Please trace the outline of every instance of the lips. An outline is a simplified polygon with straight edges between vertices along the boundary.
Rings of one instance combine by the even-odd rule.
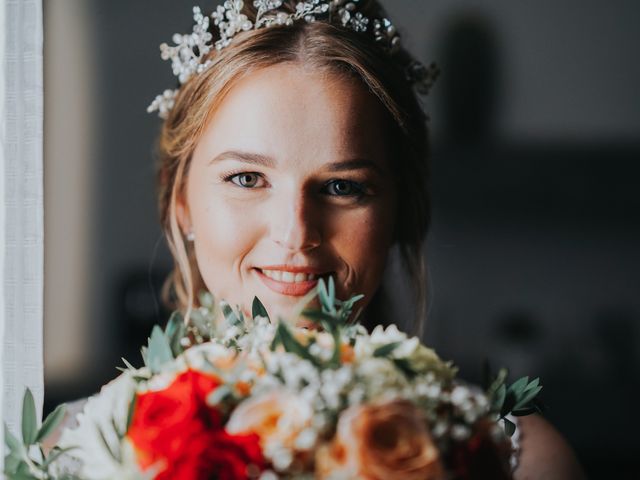
[[[319,278],[330,275],[331,272],[322,273],[317,269],[305,267],[289,267],[272,266],[261,268],[254,268],[260,280],[271,290],[284,295],[295,296],[303,296],[316,287]]]

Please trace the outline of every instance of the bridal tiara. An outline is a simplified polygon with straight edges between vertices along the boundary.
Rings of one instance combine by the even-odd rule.
[[[279,10],[283,4],[283,0],[254,0],[253,5],[257,10],[254,22],[241,12],[244,6],[244,0],[227,0],[209,16],[204,15],[199,7],[193,7],[193,16],[195,23],[190,34],[174,34],[172,38],[174,45],[170,47],[166,42],[160,45],[162,60],[171,60],[173,72],[181,85],[188,81],[191,77],[204,71],[214,63],[206,57],[213,49],[220,50],[229,45],[236,34],[245,31],[271,27],[292,25],[296,21],[312,22],[322,20],[340,25],[359,33],[369,33],[378,44],[392,56],[399,50],[400,38],[395,27],[387,18],[370,19],[357,10],[361,0],[314,0],[298,1],[292,13]],[[438,70],[434,63],[427,67],[415,60],[411,60],[405,67],[407,78],[415,87],[418,93],[426,95],[438,75]],[[156,111],[161,118],[166,118],[174,104],[178,89],[168,89],[155,98],[146,110],[150,113]],[[213,35],[209,30],[211,19],[219,32],[217,40],[213,41]]]

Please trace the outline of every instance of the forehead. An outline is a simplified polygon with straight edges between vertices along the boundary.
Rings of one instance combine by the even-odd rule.
[[[322,163],[336,161],[338,157],[363,157],[376,161],[382,167],[386,166],[385,112],[379,101],[357,80],[344,75],[308,68],[295,64],[280,64],[252,72],[235,83],[213,114],[195,151],[205,151],[210,159],[218,153],[231,149],[249,150],[285,161]]]

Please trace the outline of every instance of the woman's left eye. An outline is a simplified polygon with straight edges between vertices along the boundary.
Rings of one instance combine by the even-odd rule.
[[[325,188],[326,192],[330,195],[337,196],[360,196],[364,194],[365,187],[360,183],[348,180],[341,179],[337,180],[333,180],[325,184]]]

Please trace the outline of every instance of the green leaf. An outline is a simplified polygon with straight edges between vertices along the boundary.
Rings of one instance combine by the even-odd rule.
[[[309,309],[302,312],[302,315],[317,323],[327,322],[330,326],[335,323],[335,316],[328,313],[323,312],[319,310],[313,310]]]
[[[67,452],[78,448],[79,447],[69,447],[62,449],[58,447],[54,447],[41,466],[44,468],[48,467],[52,463],[58,458],[62,455]]]
[[[270,322],[270,319],[267,310],[257,296],[253,298],[252,307],[252,318],[254,319],[257,317],[264,317],[268,319]]]
[[[293,353],[304,359],[308,360],[317,365],[317,359],[311,355],[305,346],[298,342],[282,320],[278,323],[277,334],[285,350],[290,353]]]
[[[352,309],[355,303],[364,298],[364,295],[360,294],[361,295],[356,295],[352,297],[348,300],[344,302],[343,301],[342,307],[344,310],[350,312]]]
[[[101,428],[97,425],[96,424],[96,428],[100,438],[102,442],[106,449],[112,457],[116,462],[120,463],[121,459],[120,458],[118,450],[114,450],[107,440],[105,435]]]
[[[57,407],[47,416],[37,434],[35,441],[36,443],[40,443],[44,439],[50,435],[50,433],[54,431],[62,421],[65,415],[66,407],[63,403]]]
[[[180,342],[185,335],[186,327],[182,315],[176,311],[170,317],[165,328],[165,335],[168,340],[173,356],[176,357],[181,354],[184,350]]]
[[[526,406],[539,394],[543,387],[542,386],[538,386],[530,390],[526,390],[524,394],[517,402],[513,408],[513,410],[517,410]]]
[[[333,276],[330,276],[328,282],[328,297],[333,301],[335,301],[335,284]]]
[[[141,350],[141,354],[143,361],[144,365],[147,365],[147,367],[149,363],[148,360],[148,347],[146,346],[142,346],[140,352]]]
[[[521,394],[523,392],[527,385],[529,380],[528,376],[525,376],[520,378],[513,383],[513,384],[509,386],[508,391],[511,392],[515,393],[517,395]]]
[[[35,403],[31,390],[27,388],[23,397],[22,418],[22,432],[23,442],[25,446],[33,445],[37,436],[37,417]]]
[[[516,425],[508,419],[504,418],[503,420],[505,424],[505,433],[510,437],[515,433]]]
[[[8,479],[13,477],[10,475],[16,473],[20,464],[23,460],[17,455],[13,453],[10,453],[4,457],[4,474],[9,475]]]
[[[416,374],[415,370],[411,367],[410,362],[406,359],[393,359],[393,362],[399,370],[400,370],[409,378],[413,378],[417,375]]]
[[[530,382],[528,384],[524,390],[525,392],[533,389],[537,387],[539,387],[538,386],[540,382],[540,378],[538,377],[536,378]]]
[[[8,447],[10,451],[22,457],[22,456],[26,455],[26,451],[23,444],[19,441],[17,437],[11,432],[6,424],[4,424],[4,433],[5,445]]]
[[[8,480],[38,480],[38,477],[36,477],[28,471],[28,465],[27,464],[26,469],[27,471],[18,471],[10,476]],[[22,467],[22,465],[26,465],[26,463],[24,463],[19,466]]]
[[[533,407],[526,407],[515,409],[510,412],[511,414],[512,415],[517,417],[530,415],[539,411],[536,407],[532,406]]]
[[[495,379],[492,381],[487,390],[487,394],[490,398],[494,396],[497,391],[504,383],[507,377],[508,373],[507,369],[501,368],[498,373]],[[487,374],[489,377],[490,375],[488,372]],[[488,365],[487,368],[488,370]]]
[[[505,399],[500,412],[501,418],[509,414],[515,405],[517,400],[517,396],[512,392],[507,389]]]
[[[134,396],[132,399],[129,404],[127,415],[126,426],[126,431],[128,432],[131,425],[131,424],[135,410],[136,402],[137,398],[134,394]]]
[[[125,364],[126,368],[126,369],[131,370],[135,370],[135,366],[134,368],[133,365],[123,357],[121,357],[122,362]],[[124,369],[123,371],[125,371]]]
[[[148,360],[148,366],[153,373],[159,373],[161,369],[162,365],[174,359],[168,340],[159,326],[155,325],[152,331],[147,354]]]
[[[492,411],[497,412],[501,411],[505,401],[506,395],[506,387],[503,383],[502,385],[500,385],[492,398]]]
[[[341,362],[340,363],[341,357],[341,344],[340,329],[333,329],[332,334],[334,345],[333,354],[331,359],[330,364],[337,368],[340,366]]]
[[[229,304],[223,302],[222,307],[223,314],[228,323],[232,326],[242,325],[242,322],[238,316],[234,311]]]
[[[375,349],[373,353],[373,357],[388,357],[394,350],[400,346],[402,342],[393,342],[388,344],[383,345]]]

